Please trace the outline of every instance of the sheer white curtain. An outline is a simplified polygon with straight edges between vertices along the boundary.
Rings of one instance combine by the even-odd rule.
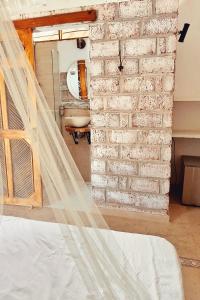
[[[62,203],[63,210],[52,209],[56,217],[63,220],[66,225],[59,225],[62,233],[66,241],[66,246],[70,251],[82,279],[90,295],[90,299],[129,299],[142,300],[149,299],[148,293],[141,282],[137,277],[125,256],[123,256],[123,262],[128,266],[125,271],[118,259],[118,254],[124,252],[120,248],[109,230],[109,243],[99,228],[109,229],[102,215],[90,197],[90,194],[75,164],[56,124],[49,110],[43,94],[39,86],[14,27],[7,12],[7,8],[14,5],[25,4],[29,5],[29,1],[11,1],[3,0],[0,4],[0,70],[2,73],[6,84],[15,106],[23,122],[25,130],[31,142],[32,147],[39,155],[42,181],[46,196],[52,205],[58,202]],[[79,247],[81,243],[83,251],[80,254]],[[1,187],[3,179],[4,173],[0,178]],[[36,101],[36,105],[34,105],[33,97]],[[70,226],[66,224],[72,224],[75,226]]]

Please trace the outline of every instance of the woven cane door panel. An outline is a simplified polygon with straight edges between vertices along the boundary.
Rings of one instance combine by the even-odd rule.
[[[40,175],[39,162],[37,153],[33,152],[30,142],[24,130],[24,125],[20,116],[16,108],[2,76],[0,76],[0,136],[1,140],[0,147],[1,154],[0,157],[0,161],[3,177],[3,194],[4,196],[1,202],[6,204],[42,207],[42,196]],[[32,94],[29,99],[34,99]]]
[[[14,139],[10,141],[11,151],[12,164],[13,178],[13,182],[14,190],[13,188],[14,196],[14,197],[19,198],[27,198],[31,197],[34,193],[33,171],[32,162],[32,151],[30,145],[24,140],[20,139],[16,140]]]
[[[1,170],[2,178],[1,177],[2,182],[0,181],[2,185],[1,190],[1,194],[3,191],[3,196],[6,197],[8,196],[7,182],[6,169],[5,152],[4,141],[1,137],[0,140],[0,166]]]
[[[24,129],[24,125],[18,112],[14,104],[10,94],[6,86],[6,97],[7,105],[8,123],[8,127],[9,129],[22,130]]]

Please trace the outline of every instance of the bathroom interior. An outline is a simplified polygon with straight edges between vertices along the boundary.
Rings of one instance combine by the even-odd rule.
[[[73,158],[76,163],[83,178],[89,186],[91,174],[90,167],[90,112],[89,91],[88,84],[90,75],[88,66],[89,56],[89,43],[88,32],[89,28],[87,24],[65,24],[63,25],[35,28],[33,35],[35,54],[35,67],[37,78],[47,100],[50,109],[59,127]]]

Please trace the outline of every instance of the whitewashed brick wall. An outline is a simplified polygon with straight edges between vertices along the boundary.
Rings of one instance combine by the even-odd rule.
[[[105,4],[92,7],[98,11],[98,21],[90,25],[91,53],[91,103],[92,125],[91,165],[92,171],[92,184],[93,196],[97,203],[104,206],[125,207],[132,210],[168,212],[171,148],[171,138],[172,114],[174,83],[174,71],[176,51],[177,16],[178,0],[130,0],[126,2]],[[118,71],[119,61],[119,50],[120,46],[122,54],[124,68],[122,72]]]

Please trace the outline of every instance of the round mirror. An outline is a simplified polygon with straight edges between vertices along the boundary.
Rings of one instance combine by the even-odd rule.
[[[67,72],[67,83],[69,91],[74,98],[84,100],[88,100],[87,83],[87,70],[85,60],[79,60],[75,62],[74,62],[69,68]]]

